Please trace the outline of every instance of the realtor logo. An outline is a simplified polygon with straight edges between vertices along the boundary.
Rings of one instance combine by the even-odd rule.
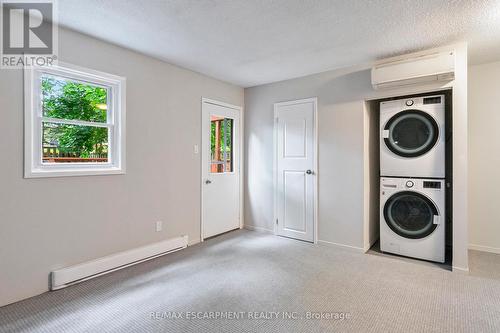
[[[57,58],[56,54],[57,38],[57,26],[55,18],[55,2],[50,0],[32,0],[28,2],[16,0],[3,0],[1,3],[2,11],[1,16],[2,20],[1,65],[2,68],[17,68],[36,65],[41,66],[54,65],[54,62]]]

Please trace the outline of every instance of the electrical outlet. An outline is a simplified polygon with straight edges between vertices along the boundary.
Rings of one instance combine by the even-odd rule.
[[[162,231],[162,226],[163,222],[161,221],[157,221],[156,224],[156,232],[158,232]]]
[[[193,148],[193,150],[194,154],[198,154],[199,152],[199,147],[196,143]]]

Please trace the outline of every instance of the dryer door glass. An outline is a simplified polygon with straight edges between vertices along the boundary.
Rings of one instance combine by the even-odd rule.
[[[396,233],[401,236],[406,238],[417,239],[423,238],[429,235],[435,230],[437,225],[434,222],[434,217],[439,214],[434,204],[425,196],[415,192],[405,191],[396,194],[389,198],[384,207],[384,215],[387,225]]]
[[[385,127],[389,134],[384,140],[388,148],[394,153],[403,157],[416,157],[424,154],[433,148],[437,141],[439,136],[439,129],[435,120],[428,114],[424,112],[416,110],[408,110],[399,113],[392,117],[388,122]]]

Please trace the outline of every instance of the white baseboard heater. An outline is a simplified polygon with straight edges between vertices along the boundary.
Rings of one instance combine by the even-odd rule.
[[[81,282],[136,264],[179,250],[186,248],[188,245],[188,236],[187,235],[155,243],[134,249],[114,254],[90,261],[57,270],[51,272],[51,290],[57,290]]]

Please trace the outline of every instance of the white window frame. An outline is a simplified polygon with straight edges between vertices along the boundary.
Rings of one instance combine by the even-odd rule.
[[[125,174],[125,161],[126,149],[125,142],[126,98],[126,78],[59,62],[58,66],[42,67],[32,66],[24,68],[25,126],[25,178],[76,176]],[[85,83],[106,87],[108,92],[107,122],[100,124],[84,121],[47,118],[43,116],[41,93],[41,75],[51,75]],[[109,128],[108,153],[108,163],[102,163],[83,162],[79,163],[42,163],[42,120],[63,124],[78,125],[87,125]]]

